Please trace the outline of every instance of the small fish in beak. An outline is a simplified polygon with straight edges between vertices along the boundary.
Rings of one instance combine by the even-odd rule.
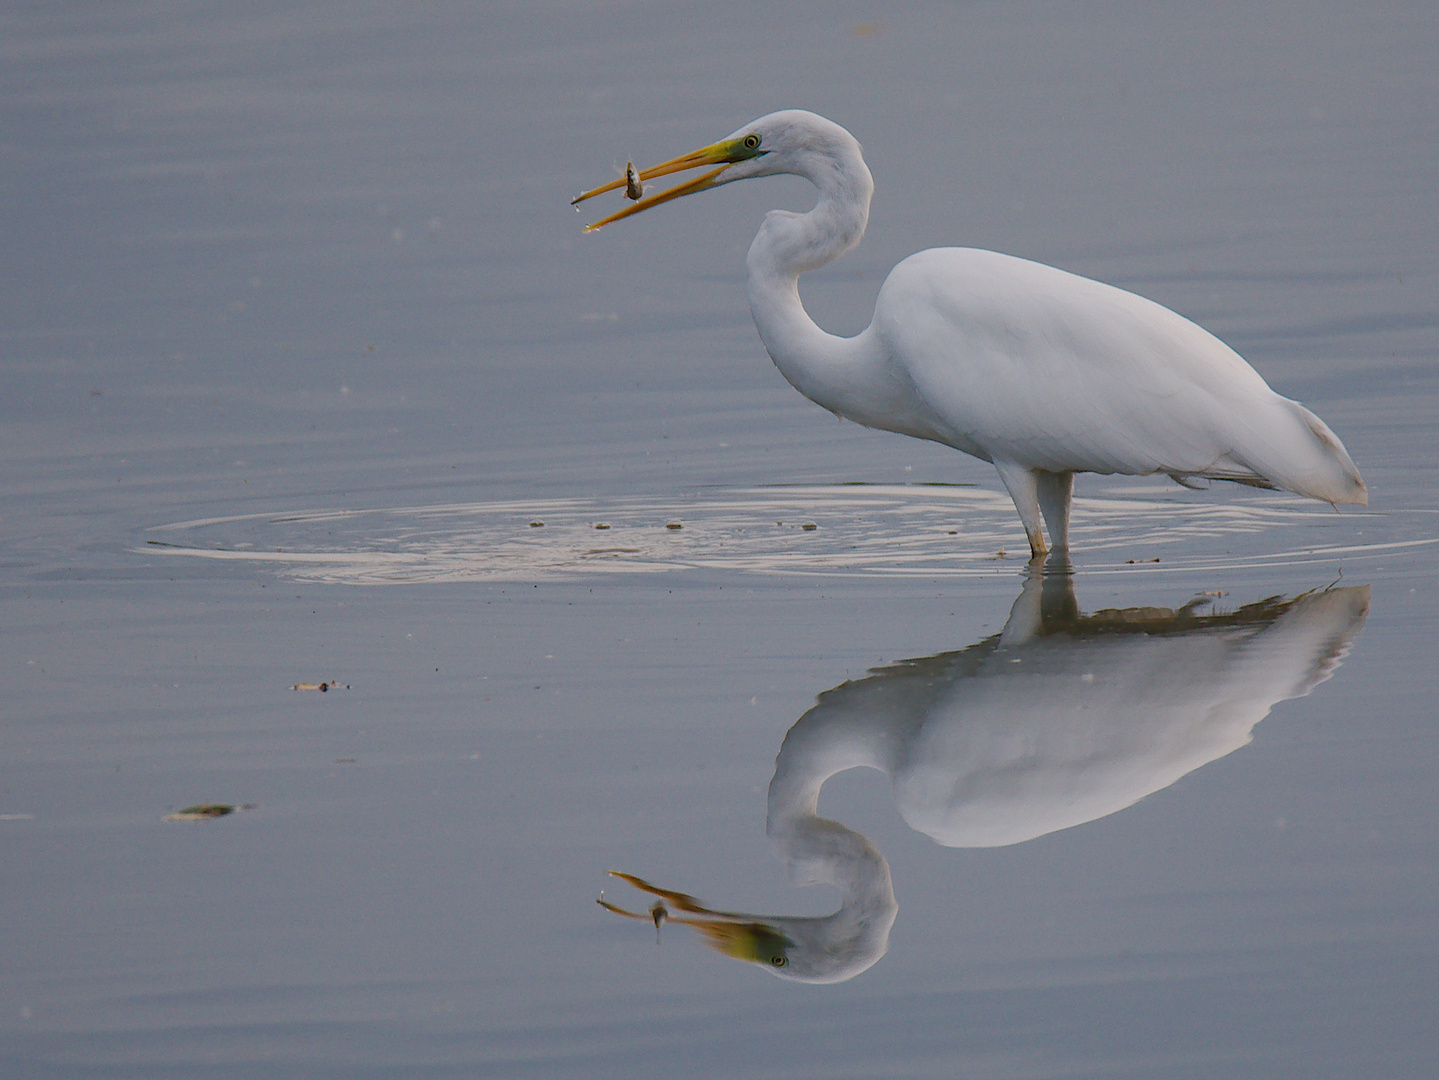
[[[632,201],[638,201],[643,197],[645,190],[638,171],[632,162],[627,162],[625,186],[626,186],[625,196]]]

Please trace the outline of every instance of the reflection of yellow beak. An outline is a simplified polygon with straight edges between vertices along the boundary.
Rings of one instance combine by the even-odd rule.
[[[639,179],[644,181],[682,171],[717,164],[721,167],[650,197],[643,198],[622,210],[585,227],[585,232],[592,232],[604,226],[666,202],[714,186],[714,181],[726,165],[757,156],[757,151],[744,146],[743,139],[733,139],[703,148],[640,172]],[[584,193],[572,200],[572,206],[596,196],[626,186],[626,178],[622,177]]]
[[[661,888],[636,876],[611,870],[610,875],[626,881],[641,890],[669,901],[678,910],[706,917],[694,918],[670,914],[662,903],[655,904],[647,915],[621,908],[601,898],[597,901],[601,906],[617,914],[634,919],[653,918],[657,931],[660,923],[667,920],[692,927],[702,934],[712,948],[736,959],[783,968],[789,964],[787,952],[794,943],[778,929],[749,915],[711,910],[693,896]]]

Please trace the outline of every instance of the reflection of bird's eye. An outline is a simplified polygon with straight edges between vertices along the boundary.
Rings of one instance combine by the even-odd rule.
[[[782,954],[777,954],[771,958],[771,964],[777,968],[781,968],[787,966],[787,958]]]
[[[751,133],[744,138],[743,143],[744,147],[752,150],[759,147],[761,140],[761,136],[756,133]]]

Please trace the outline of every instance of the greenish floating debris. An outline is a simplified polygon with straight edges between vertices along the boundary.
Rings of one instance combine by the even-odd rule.
[[[538,528],[544,526],[544,522],[539,520],[533,520],[528,523],[531,528]]]
[[[597,530],[607,530],[611,528],[610,524],[604,523],[595,523],[593,527]]]
[[[817,529],[817,524],[813,523],[806,523],[801,525],[801,529],[804,531],[813,531]]]
[[[676,522],[671,522],[666,524],[666,529],[673,530],[678,530],[683,528],[682,523]]]
[[[164,821],[195,821],[206,820],[226,816],[235,811],[236,807],[229,804],[196,804],[165,816]]]

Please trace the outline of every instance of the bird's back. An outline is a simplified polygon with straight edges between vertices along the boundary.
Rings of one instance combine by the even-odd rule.
[[[1274,393],[1252,367],[1220,340],[1171,310],[1131,293],[1031,261],[976,249],[940,248],[918,253],[897,265],[881,290],[871,331],[892,365],[907,377],[916,407],[943,442],[978,456],[1044,470],[1137,474],[1156,473],[1260,481],[1333,502],[1365,502],[1363,483],[1338,438],[1307,409]]]

